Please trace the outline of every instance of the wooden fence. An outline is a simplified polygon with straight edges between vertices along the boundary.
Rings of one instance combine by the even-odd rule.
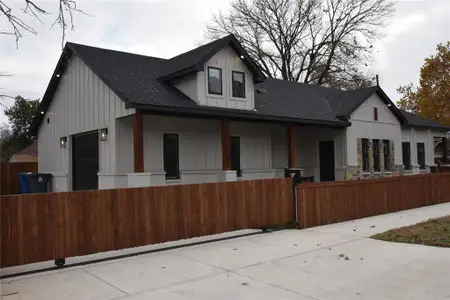
[[[308,183],[297,186],[298,209],[299,219],[299,228],[305,228],[350,220],[424,206],[446,202],[450,202],[450,173],[436,173],[424,175],[405,176],[381,179],[334,182],[328,183]]]
[[[27,172],[38,172],[38,162],[18,162],[16,163],[10,163],[0,164],[0,195],[15,194],[20,193],[19,174]]]
[[[95,253],[220,233],[247,228],[259,228],[271,225],[292,222],[294,218],[294,210],[292,182],[290,178],[263,180],[140,188],[24,195],[0,196],[1,240],[0,267],[4,267]]]

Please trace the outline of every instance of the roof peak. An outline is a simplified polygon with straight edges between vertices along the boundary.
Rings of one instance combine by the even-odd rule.
[[[83,47],[88,48],[105,51],[113,52],[122,54],[127,55],[131,55],[143,57],[145,58],[156,59],[163,61],[167,61],[167,59],[159,57],[146,55],[145,54],[141,54],[130,52],[120,50],[116,50],[112,49],[89,45],[76,43],[72,42],[67,42],[66,45],[66,47],[72,48],[73,47]]]
[[[178,54],[168,59],[169,60],[175,59],[188,53],[192,51],[194,51],[199,50],[199,49],[208,47],[211,45],[215,44],[219,44],[225,41],[226,40],[231,40],[235,36],[231,34],[228,35],[223,37],[209,42],[204,44],[197,47],[192,48],[184,52]]]

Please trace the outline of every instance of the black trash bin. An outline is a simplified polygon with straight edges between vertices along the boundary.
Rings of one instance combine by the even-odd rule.
[[[51,188],[52,174],[44,173],[27,173],[25,175],[28,185],[29,193],[46,193],[51,192]]]
[[[292,177],[293,179],[293,183],[296,184],[301,183],[301,170],[296,168],[285,168],[285,177],[287,178]]]

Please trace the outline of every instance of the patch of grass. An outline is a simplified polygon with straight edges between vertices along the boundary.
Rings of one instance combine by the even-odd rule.
[[[372,236],[372,238],[387,241],[406,243],[418,244],[441,247],[450,247],[450,216],[441,218],[428,220],[428,221],[416,224],[411,226],[395,229]]]

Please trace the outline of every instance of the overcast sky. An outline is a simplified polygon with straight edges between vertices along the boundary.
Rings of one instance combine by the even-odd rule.
[[[120,1],[114,0],[77,0],[78,7],[91,16],[75,15],[76,30],[67,32],[67,40],[74,42],[153,56],[168,58],[197,46],[203,39],[203,29],[213,13],[220,9],[227,10],[229,0],[141,0],[137,1],[127,0]],[[436,44],[450,40],[450,0],[397,0],[395,16],[385,25],[385,37],[375,45],[376,52],[370,68],[380,75],[380,85],[394,102],[398,100],[397,87],[410,82],[418,83],[420,68],[425,58],[434,52]],[[42,19],[45,24],[34,21],[30,22],[40,33],[36,36],[28,33],[20,42],[17,50],[14,38],[0,34],[0,70],[9,72],[15,76],[0,78],[0,94],[19,95],[28,98],[42,98],[61,51],[61,33],[58,27],[48,30],[58,8],[58,0],[38,1],[51,14]],[[24,0],[5,0],[14,9],[20,8]],[[0,15],[0,30],[7,28],[4,17]],[[0,124],[7,121],[3,113],[3,107],[0,107]],[[1,100],[4,105],[10,106],[13,100]]]

